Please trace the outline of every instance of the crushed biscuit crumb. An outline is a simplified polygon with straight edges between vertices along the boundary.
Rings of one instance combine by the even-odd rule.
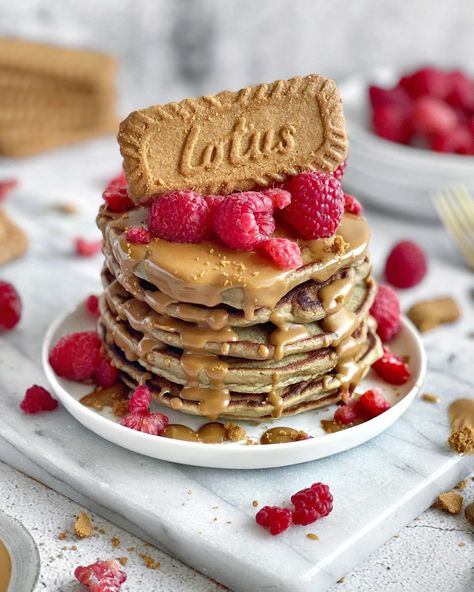
[[[350,244],[345,242],[344,238],[340,235],[336,235],[331,243],[328,247],[328,251],[333,253],[337,255],[343,255],[346,251]]]
[[[111,538],[111,543],[114,548],[116,548],[120,547],[121,543],[121,541],[119,537],[115,536]]]
[[[67,540],[68,535],[66,531],[65,531],[58,533],[58,539],[61,540]]]
[[[82,511],[77,515],[74,527],[74,532],[76,536],[82,539],[91,537],[92,531],[92,523],[90,518],[88,514]]]
[[[161,565],[160,562],[155,560],[150,556],[146,554],[143,553],[139,555],[145,564],[145,566],[149,569],[160,569]]]
[[[453,432],[450,436],[448,440],[450,447],[454,450],[459,453],[474,453],[474,429],[470,426],[465,426],[460,430]]]
[[[425,393],[422,395],[422,399],[425,401],[432,403],[438,403],[441,401],[440,397],[434,394],[430,393]]]
[[[463,496],[458,493],[454,491],[443,493],[438,496],[434,506],[439,509],[450,514],[459,514],[461,511],[463,500]]]
[[[461,314],[460,308],[455,300],[451,297],[442,297],[429,300],[422,301],[415,304],[408,310],[407,315],[420,332],[426,332],[436,327],[441,324],[453,322],[457,320]]]
[[[319,540],[319,536],[317,534],[313,533],[307,533],[307,538],[311,540]]]
[[[253,500],[252,502],[252,506],[256,508],[257,506],[258,508],[259,502],[257,500]]]
[[[467,479],[464,479],[455,485],[455,489],[462,490],[460,491],[464,490],[467,484]]]
[[[59,203],[52,204],[52,209],[53,209],[60,213],[68,215],[72,215],[77,213],[77,208],[73,203],[63,202],[57,202]]]
[[[117,561],[124,567],[127,565],[129,558],[125,556],[123,556],[118,558],[117,557]]]
[[[225,439],[227,440],[236,442],[244,439],[246,435],[245,429],[238,425],[232,422],[226,422],[224,425]]]
[[[468,521],[470,525],[474,526],[474,502],[471,502],[471,503],[467,505],[464,512],[466,520]]]

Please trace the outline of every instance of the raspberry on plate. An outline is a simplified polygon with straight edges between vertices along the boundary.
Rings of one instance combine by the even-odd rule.
[[[104,388],[108,388],[112,386],[117,382],[118,376],[118,371],[111,363],[108,357],[102,354],[99,362],[93,374],[93,379],[96,385]]]
[[[377,374],[387,383],[395,385],[401,385],[407,382],[411,375],[408,365],[404,363],[402,359],[392,352],[390,350],[387,346],[383,346],[383,356],[373,364],[372,367]]]
[[[169,419],[166,415],[156,412],[149,412],[145,413],[130,413],[123,417],[120,422],[122,426],[141,432],[153,435],[159,436],[169,423]]]
[[[98,561],[93,564],[86,566],[79,566],[75,569],[74,574],[75,578],[84,586],[88,588],[90,592],[120,592],[121,586],[127,579],[127,575],[122,569],[121,564],[116,560],[109,560],[105,561]]]
[[[412,107],[412,122],[415,133],[426,135],[440,134],[447,133],[454,129],[458,123],[458,118],[454,109],[436,97],[424,96],[415,100]]]
[[[135,206],[135,205],[128,195],[127,184],[124,174],[122,173],[110,181],[102,195],[103,198],[107,204],[109,210],[115,213],[121,213],[129,210]]]
[[[25,414],[36,414],[45,411],[50,411],[55,410],[58,406],[58,401],[54,399],[48,391],[39,385],[33,385],[26,390],[24,397],[19,406]]]
[[[288,529],[291,523],[292,514],[290,509],[276,506],[265,506],[259,510],[256,515],[256,522],[264,528],[268,529],[271,535],[275,536]]]
[[[93,256],[97,254],[101,251],[102,245],[102,240],[89,240],[79,237],[75,239],[75,250],[77,255],[84,257],[89,257]]]
[[[362,207],[359,201],[353,196],[344,192],[344,208],[346,212],[359,216],[361,215],[362,211]]]
[[[17,325],[20,320],[22,311],[22,303],[19,295],[13,285],[5,281],[0,280],[0,333],[4,330],[12,330]]]
[[[85,303],[86,307],[86,308],[90,315],[96,318],[99,316],[99,300],[97,296],[93,294],[92,294],[88,296]]]
[[[299,174],[289,179],[285,185],[285,189],[290,192],[292,200],[289,206],[282,210],[282,217],[284,221],[298,231],[303,238],[308,240],[320,238],[327,238],[333,235],[339,226],[344,209],[344,196],[340,181],[331,174],[320,172],[309,172]]]
[[[429,67],[425,67],[419,69],[412,73],[402,77],[399,82],[399,87],[407,91],[411,97],[415,98],[428,95],[442,99],[446,99],[450,89],[450,84],[449,75],[445,72],[437,68]]]
[[[372,125],[373,129],[378,136],[387,140],[403,144],[408,144],[412,138],[413,132],[411,117],[410,112],[399,106],[387,104],[373,109],[372,114]]]
[[[126,232],[126,237],[128,242],[135,244],[148,244],[151,240],[151,234],[149,230],[143,227],[137,227],[130,227]]]
[[[261,248],[280,269],[287,270],[299,268],[303,265],[300,248],[297,243],[285,238],[271,238],[261,243]]]
[[[370,389],[360,395],[359,400],[362,405],[371,418],[375,417],[379,415],[387,410],[391,407],[388,401],[386,400],[378,389]]]
[[[428,140],[430,148],[431,148],[435,151],[443,153],[450,153],[466,155],[474,155],[474,138],[471,130],[467,127],[459,125],[454,129],[432,135]]]
[[[149,208],[147,222],[148,228],[153,236],[175,242],[186,243],[201,243],[210,235],[211,225],[210,211],[206,200],[199,194],[193,191],[186,190],[167,193],[155,199]]]
[[[390,286],[384,285],[379,285],[375,299],[370,310],[372,316],[378,323],[377,332],[383,342],[389,341],[397,335],[400,329],[400,305],[398,297],[396,293]]]
[[[249,191],[229,195],[224,199],[217,209],[214,220],[214,228],[220,240],[230,247],[236,249],[247,251],[255,249],[261,242],[271,237],[275,229],[275,222],[273,216],[273,200],[265,194],[260,192]]]
[[[363,409],[357,399],[350,399],[344,404],[339,406],[336,410],[334,414],[334,421],[345,425],[350,424],[358,420],[363,418],[364,414]]]
[[[408,288],[419,284],[426,274],[427,270],[427,262],[425,254],[419,245],[412,241],[401,241],[394,246],[390,252],[386,261],[385,268],[385,276],[388,282],[397,287],[402,288]]]
[[[80,332],[70,334],[59,339],[51,351],[49,357],[49,362],[56,374],[64,378],[80,382],[91,379],[101,359],[101,342],[99,337],[96,332],[92,331]]]
[[[15,179],[11,178],[12,179],[4,179],[0,180],[0,202],[1,202],[17,187],[18,183],[19,182]]]
[[[138,386],[132,394],[129,403],[129,412],[132,414],[143,414],[148,412],[152,397],[151,393],[148,387],[144,384],[139,386]]]

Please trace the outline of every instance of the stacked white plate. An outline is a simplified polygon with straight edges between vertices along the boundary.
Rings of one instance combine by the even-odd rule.
[[[392,211],[396,211],[403,215],[434,219],[436,215],[430,201],[430,193],[444,186],[464,184],[474,193],[474,157],[437,153],[432,151],[399,144],[379,138],[370,129],[370,106],[368,98],[368,86],[372,84],[388,87],[393,86],[404,72],[391,67],[381,67],[350,77],[339,84],[349,136],[349,162],[344,179],[345,190],[353,193],[364,201]]]

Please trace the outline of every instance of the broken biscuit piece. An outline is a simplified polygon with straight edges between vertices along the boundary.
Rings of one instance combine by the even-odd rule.
[[[461,311],[456,301],[451,297],[442,297],[434,299],[419,302],[415,304],[408,310],[407,315],[412,322],[413,322],[420,332],[426,332],[436,327],[441,324],[453,322],[457,320],[461,315]]]
[[[434,506],[439,509],[450,514],[459,514],[461,511],[463,500],[463,496],[455,491],[451,491],[449,492],[443,493],[438,496]]]

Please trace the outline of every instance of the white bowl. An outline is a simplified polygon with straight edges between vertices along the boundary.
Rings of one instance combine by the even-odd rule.
[[[368,86],[372,84],[388,87],[393,86],[403,73],[390,66],[373,69],[346,79],[339,84],[349,137],[349,162],[344,179],[345,189],[366,201],[383,208],[398,212],[406,216],[414,216],[431,219],[437,218],[429,198],[431,193],[444,186],[464,184],[474,192],[474,157],[439,153],[425,149],[407,146],[379,138],[370,130],[370,106],[368,96]]]
[[[295,416],[257,425],[253,422],[239,422],[245,429],[248,436],[256,440],[269,427],[286,426],[305,431],[314,437],[306,440],[282,444],[249,446],[243,442],[227,442],[220,444],[204,444],[170,439],[146,434],[121,426],[112,414],[106,411],[99,413],[82,405],[79,401],[86,393],[91,392],[92,387],[58,378],[48,361],[49,351],[61,336],[75,331],[94,330],[94,322],[82,303],[73,311],[69,311],[59,316],[49,328],[44,339],[42,356],[44,370],[53,390],[66,409],[85,427],[105,439],[129,450],[158,459],[191,465],[218,468],[246,469],[267,468],[291,465],[326,457],[349,449],[364,443],[387,429],[405,412],[415,399],[424,379],[426,367],[426,359],[423,345],[417,331],[407,318],[402,319],[402,330],[390,345],[394,352],[409,356],[412,375],[407,383],[399,387],[386,384],[372,372],[364,379],[359,391],[379,386],[393,407],[371,420],[336,433],[325,434],[320,425],[320,420],[332,418],[336,406],[331,406],[319,411],[311,411]],[[169,417],[172,423],[182,423],[194,429],[207,420],[156,406]]]

